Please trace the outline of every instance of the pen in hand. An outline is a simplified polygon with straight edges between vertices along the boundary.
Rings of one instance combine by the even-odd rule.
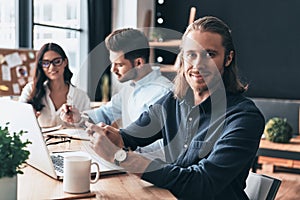
[[[67,111],[66,114],[71,114],[72,112],[73,107],[74,107],[73,103],[73,99],[71,98],[69,98],[69,100],[67,104],[66,103],[66,107]]]
[[[79,115],[81,115],[79,111],[75,106],[67,104],[64,104],[61,112],[60,117],[62,120],[63,121],[68,123],[71,124],[80,122],[81,118],[81,116]]]
[[[71,112],[71,107],[73,106],[69,105],[66,105],[67,111],[66,113],[67,115],[71,114],[72,110]]]

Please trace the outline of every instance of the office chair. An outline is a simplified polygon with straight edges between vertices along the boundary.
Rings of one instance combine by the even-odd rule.
[[[190,8],[189,19],[188,24],[190,24],[194,22],[196,13],[196,7],[192,7]]]
[[[274,200],[279,188],[281,184],[281,180],[265,175],[261,174],[257,174],[252,172],[249,172],[248,178],[246,180],[246,187],[244,191],[245,191],[250,200]]]

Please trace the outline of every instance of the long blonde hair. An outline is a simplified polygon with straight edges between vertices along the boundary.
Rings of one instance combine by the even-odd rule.
[[[232,39],[231,32],[228,26],[224,22],[217,18],[212,16],[206,16],[195,21],[187,27],[185,32],[182,37],[182,44],[186,38],[188,33],[192,31],[199,30],[203,32],[208,32],[220,34],[222,38],[223,43],[222,44],[225,49],[225,59],[231,51],[235,52],[234,44]],[[247,85],[242,84],[238,77],[238,71],[235,57],[235,53],[234,54],[232,60],[229,66],[224,68],[223,79],[225,90],[230,92],[237,93],[241,93],[247,90]],[[174,94],[175,98],[183,98],[188,90],[189,86],[184,75],[183,62],[183,51],[181,46],[181,50],[176,59],[175,66],[177,69],[177,74],[174,80]]]

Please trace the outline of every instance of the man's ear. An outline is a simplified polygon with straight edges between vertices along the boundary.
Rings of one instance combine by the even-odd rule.
[[[145,62],[144,59],[140,58],[136,58],[134,61],[134,67],[142,67],[143,66]]]
[[[234,51],[230,51],[230,53],[226,56],[225,63],[225,67],[228,67],[231,63],[233,59],[234,55]]]

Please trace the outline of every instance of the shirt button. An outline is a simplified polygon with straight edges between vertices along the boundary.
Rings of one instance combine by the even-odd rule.
[[[187,148],[189,146],[186,144],[184,144],[184,148]]]
[[[193,121],[191,120],[194,118],[190,117],[188,119],[189,121]]]

